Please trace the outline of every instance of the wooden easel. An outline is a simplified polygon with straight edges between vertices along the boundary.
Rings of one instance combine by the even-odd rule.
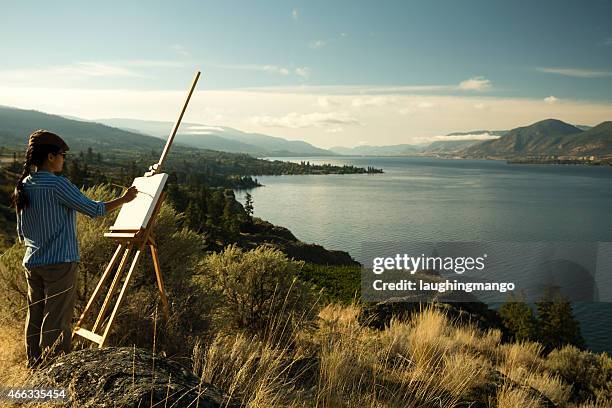
[[[156,243],[153,233],[153,229],[156,217],[160,209],[166,193],[162,192],[148,221],[146,227],[136,230],[117,229],[113,227],[104,236],[119,242],[118,246],[106,268],[77,323],[72,334],[72,340],[79,336],[96,344],[101,348],[107,345],[109,332],[115,319],[140,258],[147,245],[150,250],[156,276],[157,284],[160,294],[164,316],[168,318],[169,310],[168,301],[165,292]],[[149,176],[160,173],[163,165],[200,75],[199,70],[195,76],[179,117],[167,141],[159,161],[150,167],[145,176]],[[113,278],[101,308],[91,330],[87,330],[83,326],[85,320],[92,310],[95,302],[102,293],[104,284],[112,275]],[[126,266],[130,262],[130,267],[124,280],[122,287],[109,318],[105,321],[105,316],[110,308],[113,296],[118,288]],[[135,250],[135,253],[130,261],[130,253]],[[114,274],[115,266],[119,260],[119,264]]]

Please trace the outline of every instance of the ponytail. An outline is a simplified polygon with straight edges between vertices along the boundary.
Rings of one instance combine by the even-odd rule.
[[[24,161],[22,173],[15,187],[13,195],[13,205],[18,212],[27,207],[29,203],[28,197],[24,190],[23,182],[26,177],[30,175],[32,163],[33,150],[33,146],[29,146],[26,152],[26,156]]]

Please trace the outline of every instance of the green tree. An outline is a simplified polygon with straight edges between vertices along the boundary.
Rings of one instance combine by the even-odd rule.
[[[254,210],[252,198],[251,194],[247,192],[246,195],[244,208],[248,216],[250,222],[252,220],[253,212]]]
[[[516,341],[533,341],[537,339],[537,321],[532,309],[524,300],[524,295],[513,296],[512,294],[505,303],[500,307],[499,312],[504,324],[510,331],[513,335]]]
[[[544,346],[547,351],[567,345],[573,345],[581,349],[585,349],[585,341],[581,334],[579,322],[574,317],[571,304],[568,299],[559,294],[548,289],[540,301],[536,302],[538,330],[538,339]]]
[[[238,236],[239,232],[239,224],[237,214],[234,213],[233,208],[234,203],[228,196],[224,196],[225,200],[223,210],[222,219],[222,223],[224,231],[229,239],[234,239]]]

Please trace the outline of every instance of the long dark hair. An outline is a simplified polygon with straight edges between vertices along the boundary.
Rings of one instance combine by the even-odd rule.
[[[27,195],[24,190],[23,186],[23,182],[26,177],[31,174],[32,166],[40,167],[44,162],[48,156],[49,153],[58,154],[62,149],[58,146],[47,144],[30,144],[26,150],[22,173],[14,189],[12,200],[12,205],[17,209],[15,210],[20,211],[28,206],[29,202]]]

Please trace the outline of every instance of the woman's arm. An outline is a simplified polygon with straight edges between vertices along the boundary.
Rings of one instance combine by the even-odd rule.
[[[132,201],[136,196],[138,192],[135,186],[130,186],[132,187],[128,188],[122,196],[118,198],[104,203],[107,212],[113,211],[115,209],[128,202]]]
[[[120,198],[106,202],[92,200],[87,197],[74,185],[64,177],[57,177],[57,182],[55,190],[55,196],[61,204],[87,215],[92,218],[105,215],[107,211],[110,211],[134,199],[137,193],[137,189],[133,186],[128,189]]]

